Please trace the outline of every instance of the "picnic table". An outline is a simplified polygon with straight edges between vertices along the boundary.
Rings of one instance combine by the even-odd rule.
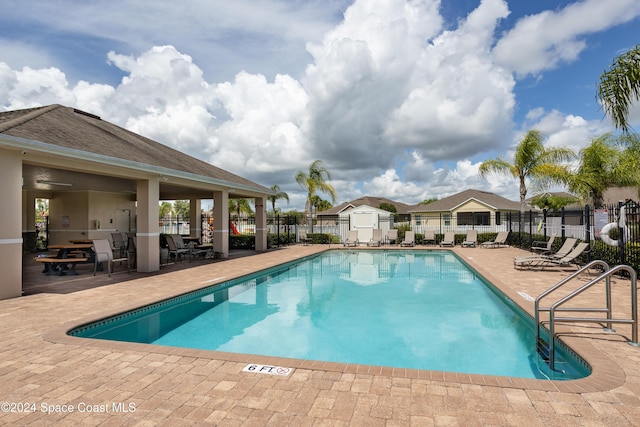
[[[200,239],[197,237],[190,237],[192,236],[185,237],[183,236],[182,238],[184,242],[188,244],[191,243],[198,245],[200,244]]]
[[[205,244],[194,245],[193,247],[194,251],[194,255],[202,254],[205,255],[205,258],[216,258],[215,253],[213,248],[213,244],[209,243],[205,243]]]
[[[54,274],[61,275],[65,275],[68,269],[68,274],[77,275],[76,264],[88,262],[90,258],[85,254],[91,254],[93,245],[88,243],[69,243],[71,244],[52,245],[48,246],[48,250],[58,250],[56,256],[39,256],[33,259],[37,262],[44,263],[45,267],[43,271],[46,275],[50,275]]]

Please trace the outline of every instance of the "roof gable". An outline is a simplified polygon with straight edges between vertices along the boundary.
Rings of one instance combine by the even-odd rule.
[[[318,215],[336,215],[359,206],[366,205],[370,207],[378,208],[383,203],[387,203],[395,206],[398,214],[408,214],[412,206],[385,198],[372,196],[364,196],[357,199],[347,202],[342,203],[339,205],[325,211],[318,212]]]
[[[471,202],[476,202],[481,205],[485,206],[490,209],[494,210],[498,209],[494,206],[493,206],[482,200],[478,199],[474,197],[471,197],[453,207],[452,210],[457,210]]]
[[[349,215],[353,213],[373,212],[379,215],[393,215],[393,213],[388,211],[387,211],[367,205],[361,205],[345,211],[341,211],[340,215]]]
[[[519,202],[512,201],[493,193],[478,190],[470,189],[455,194],[440,200],[435,201],[426,205],[422,204],[416,205],[410,210],[412,213],[425,212],[434,212],[453,211],[471,200],[474,200],[495,210],[506,210],[517,211],[521,208]]]

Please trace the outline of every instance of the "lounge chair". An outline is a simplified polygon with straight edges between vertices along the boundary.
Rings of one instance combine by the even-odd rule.
[[[546,267],[564,267],[573,265],[578,257],[588,248],[589,243],[583,242],[577,245],[565,256],[561,258],[555,258],[542,255],[538,256],[526,257],[518,259],[519,258],[514,259],[514,268],[537,268],[542,269]]]
[[[387,244],[394,244],[397,242],[398,236],[398,230],[396,229],[391,229],[387,231],[386,239],[385,239]]]
[[[425,230],[422,243],[426,245],[428,243],[436,244],[436,240],[435,233],[433,230]]]
[[[409,230],[405,232],[405,236],[403,241],[401,242],[401,246],[415,246],[415,232],[410,230]]]
[[[476,247],[477,245],[477,230],[468,230],[464,241],[462,242],[461,246],[464,247]]]
[[[561,247],[556,253],[550,254],[537,255],[521,257],[515,259],[513,262],[524,263],[528,260],[533,259],[537,259],[542,257],[550,259],[561,259],[569,254],[572,250],[577,241],[577,238],[567,238]]]
[[[307,235],[306,231],[301,231],[303,230],[299,231],[299,243],[300,241],[303,245],[307,245],[311,242],[311,238]]]
[[[94,271],[94,277],[98,269],[98,264],[106,263],[108,274],[110,276],[113,269],[113,264],[116,262],[127,262],[128,273],[130,270],[129,256],[121,257],[114,257],[114,252],[108,239],[99,239],[97,240],[93,240],[93,250],[95,254]]]
[[[373,229],[373,234],[371,238],[367,244],[367,246],[381,246],[382,236],[382,231],[379,229]]]
[[[169,248],[169,252],[170,256],[175,257],[177,262],[179,258],[181,261],[183,257],[186,253],[189,257],[190,262],[191,260],[191,252],[189,248],[180,243],[183,239],[177,239],[176,235],[166,235],[166,241]]]
[[[509,233],[508,231],[502,231],[497,233],[497,235],[494,241],[490,241],[484,242],[480,244],[480,247],[487,248],[497,248],[508,245],[506,243]]]
[[[558,259],[566,256],[571,252],[575,245],[578,239],[574,238],[567,238],[559,250],[555,253],[548,255],[549,257]]]
[[[118,252],[119,257],[123,257],[127,247],[127,241],[125,240],[125,236],[120,232],[112,232],[111,235],[113,243],[113,249]]]
[[[551,249],[556,237],[556,234],[552,234],[547,242],[542,241],[534,241],[531,247],[531,251],[543,255],[551,253]]]
[[[516,257],[515,261],[524,262],[528,259],[536,259],[542,257],[553,259],[560,259],[568,255],[572,250],[577,241],[577,238],[567,238],[561,247],[557,252],[552,254],[536,255],[517,258]]]
[[[440,246],[455,246],[455,233],[453,232],[446,232],[443,239],[440,243]]]
[[[358,230],[350,230],[347,238],[344,242],[344,246],[346,247],[350,246],[354,246],[354,247],[359,245]]]

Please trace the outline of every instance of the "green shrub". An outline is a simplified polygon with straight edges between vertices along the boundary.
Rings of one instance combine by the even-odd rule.
[[[245,235],[241,234],[239,235],[229,235],[229,249],[255,249],[255,235]]]
[[[295,234],[291,233],[287,234],[286,233],[282,233],[279,235],[275,233],[268,233],[267,238],[267,244],[268,248],[276,247],[280,246],[285,245],[295,244]]]
[[[398,238],[397,243],[402,242],[404,239],[406,231],[412,230],[411,229],[410,225],[406,224],[404,224],[397,227],[396,228],[398,231]]]
[[[311,243],[316,244],[320,244],[339,243],[339,237],[324,233],[311,233],[307,235],[311,239]]]

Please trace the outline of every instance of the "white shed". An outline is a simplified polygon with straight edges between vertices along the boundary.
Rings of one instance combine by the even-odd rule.
[[[358,238],[361,244],[368,242],[371,238],[373,234],[373,230],[379,228],[382,232],[382,237],[386,236],[388,230],[392,223],[393,213],[366,205],[361,205],[356,207],[339,213],[341,227],[340,234],[342,242],[346,240],[350,230],[358,230]],[[348,222],[346,219],[347,215],[349,218]]]

